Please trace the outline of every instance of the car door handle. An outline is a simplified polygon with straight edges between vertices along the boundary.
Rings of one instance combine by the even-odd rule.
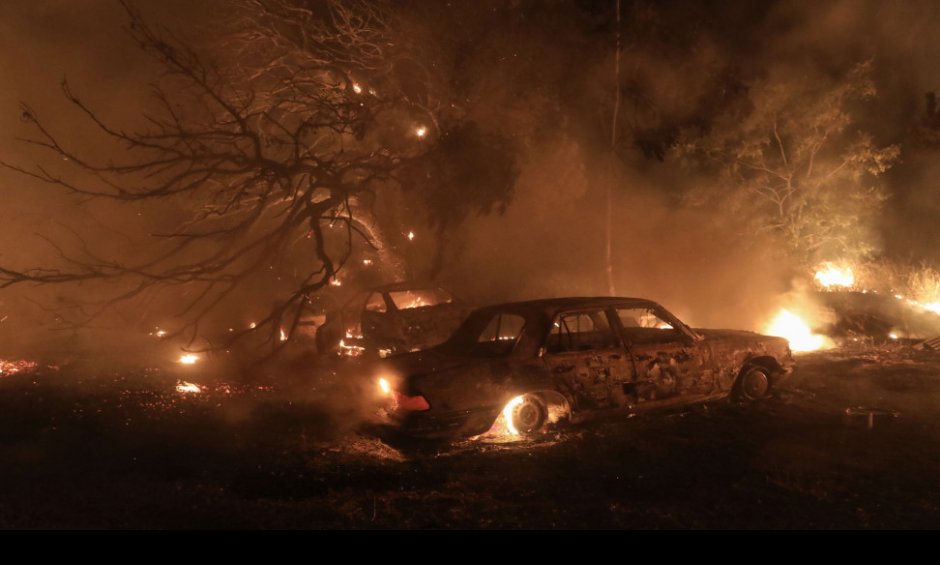
[[[554,372],[557,373],[564,373],[572,371],[574,369],[574,365],[560,365],[555,367]]]

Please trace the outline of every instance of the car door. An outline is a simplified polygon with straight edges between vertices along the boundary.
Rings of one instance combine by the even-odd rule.
[[[715,372],[708,369],[708,351],[690,335],[682,330],[679,323],[665,311],[656,308],[640,307],[615,307],[616,319],[620,326],[620,331],[634,365],[634,386],[632,391],[638,405],[657,403],[679,403],[710,395],[717,385]]]
[[[568,393],[575,403],[574,410],[614,407],[625,404],[627,400],[623,393],[623,383],[633,381],[632,365],[621,340],[603,308],[596,308],[561,313],[554,319],[545,345],[543,358],[554,375],[557,386]]]
[[[361,307],[360,316],[363,335],[374,345],[381,347],[387,347],[401,340],[400,332],[396,332],[390,321],[392,309],[389,305],[383,292],[372,292]]]

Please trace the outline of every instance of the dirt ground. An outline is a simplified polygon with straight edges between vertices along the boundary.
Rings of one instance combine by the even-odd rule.
[[[464,442],[447,446],[390,446],[358,430],[360,407],[353,408],[356,386],[339,386],[323,376],[284,387],[271,382],[235,385],[215,379],[198,394],[176,392],[179,375],[158,371],[87,375],[46,367],[0,377],[0,528],[876,528],[940,528],[940,490],[935,488],[940,462],[940,354],[897,349],[840,350],[801,356],[794,374],[774,399],[750,407],[723,402],[558,430],[534,442]],[[846,409],[861,406],[895,411],[896,415],[868,417],[846,415]]]

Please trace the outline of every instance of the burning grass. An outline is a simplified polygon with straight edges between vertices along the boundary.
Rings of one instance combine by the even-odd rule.
[[[35,370],[39,367],[38,363],[27,360],[18,360],[12,361],[0,359],[0,377],[16,375],[16,374],[24,372],[30,372]]]

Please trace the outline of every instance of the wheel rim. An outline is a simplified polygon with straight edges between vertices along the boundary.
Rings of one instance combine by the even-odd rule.
[[[741,392],[747,398],[755,400],[763,397],[767,394],[770,385],[767,373],[761,369],[752,369],[745,374],[741,383]]]
[[[525,397],[522,403],[515,407],[512,412],[512,419],[515,429],[522,433],[530,433],[540,428],[543,420],[543,413],[541,405],[536,401],[529,397]]]

